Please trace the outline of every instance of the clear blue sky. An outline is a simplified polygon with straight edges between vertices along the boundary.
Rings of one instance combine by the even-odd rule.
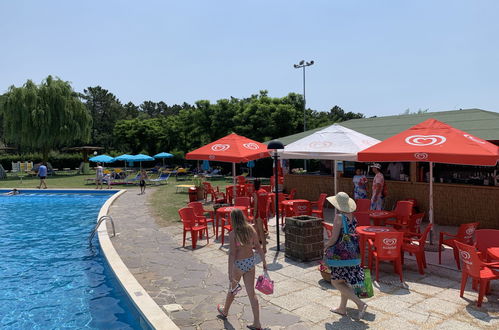
[[[249,1],[208,0],[158,1],[66,1],[6,1],[0,1],[0,92],[4,92],[11,84],[19,85],[30,79],[39,82],[50,74],[71,82],[78,92],[89,86],[99,85],[111,91],[123,102],[164,101],[169,104],[207,99],[213,101],[231,96],[243,98],[266,88],[272,97],[302,91],[302,75],[292,65],[302,59],[313,60],[317,63],[307,69],[307,104],[313,109],[328,110],[336,104],[348,111],[361,112],[369,116],[399,114],[409,107],[413,111],[427,108],[434,111],[476,107],[499,112],[499,19],[499,1],[402,1],[332,1],[255,0]]]

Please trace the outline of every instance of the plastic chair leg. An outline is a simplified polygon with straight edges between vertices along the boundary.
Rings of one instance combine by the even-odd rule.
[[[186,230],[184,228],[183,233],[183,247],[185,247],[186,234]]]
[[[376,260],[376,281],[379,282],[379,261],[377,257]]]
[[[477,303],[477,307],[481,307],[483,300],[487,287],[487,280],[480,280],[479,289],[479,294]]]
[[[196,231],[192,230],[191,229],[191,233],[192,247],[193,251],[196,248],[197,238],[198,233]]]
[[[395,262],[397,265],[399,275],[401,283],[402,281],[403,283],[403,276],[401,260],[399,257]]]
[[[463,297],[465,288],[466,286],[468,275],[466,272],[462,272],[461,286],[460,291],[460,297]]]
[[[223,225],[223,224],[222,222],[221,235],[221,243],[223,247],[224,244],[224,237],[225,229]]]
[[[459,270],[461,269],[460,265],[459,254],[457,247],[453,247],[454,258],[458,269]]]
[[[416,254],[416,259],[418,267],[418,270],[420,274],[424,275],[424,264],[423,257],[424,259],[424,254],[422,255],[419,253]]]
[[[209,244],[209,239],[208,230],[208,226],[207,224],[205,231],[206,229],[206,234],[207,244]]]

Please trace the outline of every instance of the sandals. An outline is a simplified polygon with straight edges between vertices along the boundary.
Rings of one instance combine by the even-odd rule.
[[[342,316],[346,316],[347,315],[346,312],[344,313],[339,312],[338,309],[335,309],[331,308],[330,311],[337,314]]]
[[[361,309],[359,309],[358,316],[359,321],[361,319],[362,319],[365,313],[368,306],[365,302]]]
[[[219,316],[223,319],[226,319],[227,317],[227,315],[223,313],[224,306],[219,304],[217,306],[217,311],[219,312]]]
[[[247,325],[247,328],[251,330],[261,330],[264,328],[258,328],[252,325]]]

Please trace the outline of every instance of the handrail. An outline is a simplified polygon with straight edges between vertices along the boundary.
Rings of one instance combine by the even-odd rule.
[[[105,215],[101,217],[100,217],[96,225],[90,234],[88,239],[90,245],[92,244],[92,240],[95,235],[95,234],[97,231],[97,230],[101,224],[105,219],[109,219],[111,223],[113,234],[111,237],[112,237],[116,236],[114,223],[113,218],[109,215]]]

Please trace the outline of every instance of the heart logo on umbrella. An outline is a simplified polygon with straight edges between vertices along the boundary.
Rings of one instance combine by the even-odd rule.
[[[428,154],[426,153],[416,153],[415,152],[414,157],[419,160],[424,160],[428,158]]]
[[[313,149],[319,149],[331,147],[333,144],[333,143],[326,141],[320,141],[316,142],[313,142],[309,144],[309,147]]]
[[[414,135],[407,137],[405,140],[406,143],[415,146],[423,146],[436,145],[440,145],[446,142],[446,138],[444,136],[438,135]]]
[[[395,238],[386,238],[382,240],[385,245],[391,246],[395,245],[397,243],[397,239]]]
[[[243,147],[250,150],[257,150],[261,148],[255,143],[246,143],[242,145],[244,146]]]
[[[225,151],[229,149],[230,147],[230,145],[226,144],[216,144],[212,146],[211,149],[212,150],[216,152]]]

